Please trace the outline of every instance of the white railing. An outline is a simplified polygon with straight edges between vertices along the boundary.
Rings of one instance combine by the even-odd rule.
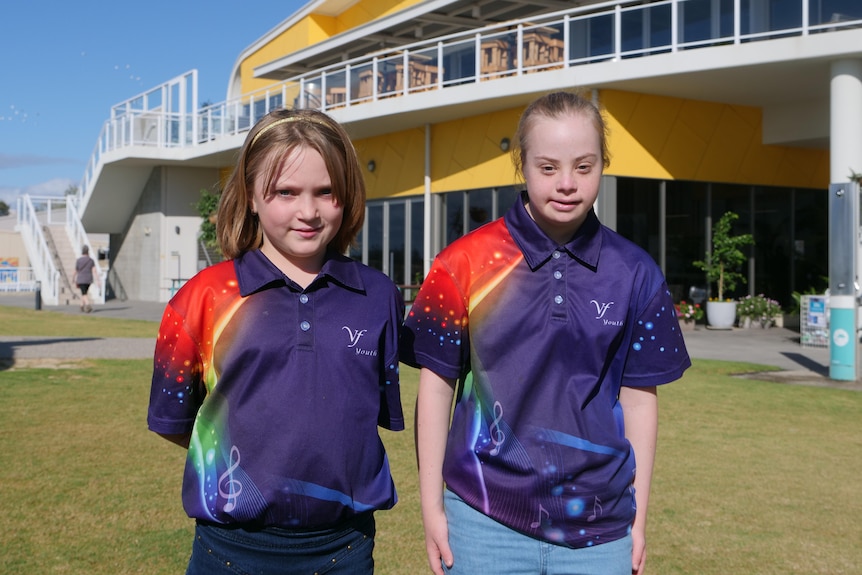
[[[37,290],[37,281],[35,273],[32,267],[0,267],[0,292],[32,292]]]
[[[714,0],[665,0],[644,4],[642,0],[624,0],[591,5],[454,34],[378,52],[307,73],[221,103],[204,106],[195,111],[197,71],[191,71],[114,107],[110,118],[103,127],[79,190],[82,200],[88,199],[99,173],[104,152],[132,146],[185,147],[244,132],[271,109],[286,107],[314,107],[325,111],[432,90],[549,70],[607,61],[636,58],[684,50],[830,32],[862,26],[862,2],[855,3],[852,14],[821,14],[817,0],[785,0],[780,21],[772,21],[767,2],[743,8],[741,0],[725,3]]]
[[[96,304],[104,304],[106,293],[107,270],[103,270],[99,263],[98,254],[94,249],[82,224],[80,218],[77,208],[74,201],[66,201],[66,212],[65,229],[74,250],[79,250],[82,246],[86,245],[90,255],[95,265],[94,273],[98,275],[100,289],[93,288],[88,293],[92,302]],[[70,276],[69,281],[73,280]]]
[[[37,212],[29,196],[25,195],[17,199],[17,225],[32,265],[36,281],[41,282],[41,295],[44,302],[49,305],[57,305],[59,300],[58,296],[59,292],[60,275],[54,263],[53,256],[48,247]],[[49,219],[51,212],[50,206],[47,211]]]

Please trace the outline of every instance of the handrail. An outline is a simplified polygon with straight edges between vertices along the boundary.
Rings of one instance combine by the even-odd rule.
[[[704,20],[696,10],[686,11],[686,5],[704,0],[666,0],[645,4],[640,0],[618,0],[555,12],[443,36],[369,54],[306,73],[220,103],[203,106],[192,112],[186,104],[189,94],[197,94],[197,70],[193,70],[113,107],[111,118],[104,123],[79,189],[80,205],[85,207],[99,174],[105,152],[133,146],[188,147],[244,132],[271,109],[290,106],[313,107],[326,111],[419,92],[604,61],[627,59],[712,46],[752,42],[862,27],[862,6],[858,14],[811,17],[810,0],[796,0],[800,7],[798,20],[776,27],[742,9],[739,0],[730,4],[731,13],[712,13]],[[168,93],[180,93],[183,104],[179,109],[165,110]]]
[[[38,283],[33,267],[15,267],[5,266],[0,268],[0,292],[29,292],[36,291]]]
[[[41,285],[41,296],[47,305],[57,305],[59,300],[59,283],[60,275],[55,265],[35,209],[29,195],[18,197],[17,204],[17,225],[32,265],[36,279]],[[49,215],[51,210],[47,209]]]
[[[65,226],[66,232],[75,251],[86,244],[91,258],[95,265],[95,272],[99,278],[98,289],[94,289],[88,293],[93,303],[100,304],[104,304],[106,295],[107,277],[107,271],[103,270],[98,261],[98,255],[94,250],[91,244],[88,236],[82,224],[74,201],[66,201],[66,217]]]

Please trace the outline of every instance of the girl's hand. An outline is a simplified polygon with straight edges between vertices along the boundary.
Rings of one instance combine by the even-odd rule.
[[[441,563],[445,563],[447,567],[452,567],[454,559],[448,541],[448,525],[444,509],[438,509],[433,512],[423,513],[423,522],[425,530],[425,541],[429,564],[433,572],[437,575],[443,575],[444,573]]]
[[[643,533],[633,530],[632,535],[632,541],[633,545],[632,550],[632,575],[643,575],[645,566],[646,556],[646,542]]]

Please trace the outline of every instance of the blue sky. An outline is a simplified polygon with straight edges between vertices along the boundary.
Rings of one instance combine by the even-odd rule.
[[[0,3],[0,199],[14,208],[17,195],[62,195],[69,185],[78,185],[112,106],[195,68],[198,72],[199,103],[225,101],[229,74],[240,52],[306,4],[306,0],[253,0],[249,2],[218,0],[150,0],[143,2],[96,0],[20,0]]]

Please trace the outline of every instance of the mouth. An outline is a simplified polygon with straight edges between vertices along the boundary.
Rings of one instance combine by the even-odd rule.
[[[570,211],[576,209],[580,203],[579,201],[569,200],[551,200],[550,202],[555,209],[562,211]]]
[[[295,233],[304,238],[312,238],[317,235],[321,232],[322,228],[295,228],[294,231]]]

